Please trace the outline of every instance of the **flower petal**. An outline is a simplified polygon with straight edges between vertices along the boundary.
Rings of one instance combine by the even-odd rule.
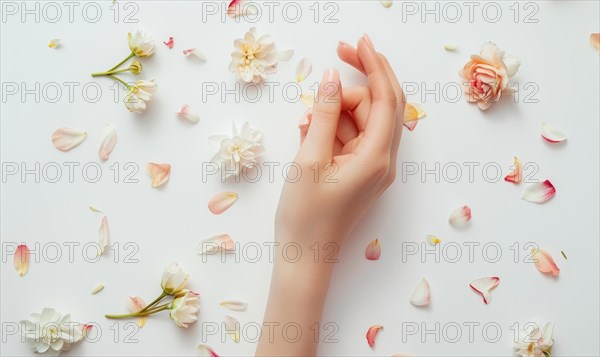
[[[87,136],[87,132],[75,129],[63,127],[58,129],[53,133],[52,138],[52,143],[58,150],[65,151],[71,150],[81,144],[85,140]]]
[[[172,49],[174,46],[174,39],[173,37],[169,37],[169,40],[165,42],[162,42],[170,49]]]
[[[434,246],[441,243],[441,239],[439,237],[430,234],[426,236],[426,240],[430,245]]]
[[[227,315],[226,314],[224,318],[225,322],[225,333],[230,336],[235,343],[238,343],[240,339],[240,325],[239,321],[235,318],[231,316]]]
[[[292,49],[288,49],[286,50],[282,50],[277,52],[277,56],[279,60],[285,62],[289,60],[290,60],[294,53],[294,50]]]
[[[447,44],[443,46],[446,51],[454,51],[458,50],[458,46],[454,44]]]
[[[297,66],[295,78],[296,82],[300,82],[304,80],[309,76],[312,71],[312,65],[309,59],[308,58],[304,58],[299,61],[299,62]]]
[[[550,254],[544,250],[538,249],[532,249],[532,258],[538,271],[543,272],[541,273],[548,274],[554,276],[558,276],[560,271],[558,267]]]
[[[246,0],[232,0],[228,6],[227,15],[232,18],[249,15],[254,15],[258,13],[258,11],[254,4],[250,3],[247,4]]]
[[[149,175],[152,179],[152,187],[154,188],[158,187],[162,185],[168,181],[170,177],[171,165],[167,163],[157,164],[159,163],[153,163],[151,162],[146,164],[146,170]]]
[[[422,306],[426,306],[430,304],[430,288],[427,280],[424,277],[417,286],[412,294],[410,298],[410,303],[415,306],[419,307]]]
[[[226,300],[228,301],[224,301],[220,302],[220,305],[230,310],[235,311],[245,311],[247,308],[247,303],[239,301],[233,300]]]
[[[141,297],[137,296],[129,296],[126,302],[126,305],[128,309],[131,313],[135,313],[140,311],[146,307],[147,305],[143,299]],[[137,323],[138,327],[142,328],[146,323],[147,321],[147,316],[143,316],[138,318]]]
[[[544,182],[534,183],[528,186],[524,191],[521,198],[527,201],[537,203],[542,203],[547,201],[553,197],[556,193],[556,189],[549,180],[545,180]]]
[[[90,210],[94,212],[101,213],[102,211],[98,208],[94,206],[90,205],[89,208]]]
[[[217,194],[210,199],[208,205],[209,210],[214,214],[218,215],[223,213],[229,208],[236,202],[238,198],[238,194],[234,192],[226,191]]]
[[[183,50],[183,53],[186,57],[193,56],[197,57],[200,61],[205,62],[207,61],[207,59],[205,55],[200,52],[195,48],[191,48],[189,49]]]
[[[449,223],[454,226],[457,227],[461,227],[465,225],[470,221],[472,216],[471,214],[471,210],[469,206],[465,205],[454,210],[451,214],[449,218]]]
[[[418,121],[410,121],[408,122],[404,122],[404,126],[410,131],[413,131],[417,125]]]
[[[365,254],[366,259],[371,260],[379,260],[379,259],[381,255],[381,247],[377,238],[375,240],[369,243],[366,249]]]
[[[55,38],[56,39],[51,39],[48,44],[48,47],[54,49],[60,47],[61,39]]]
[[[300,99],[301,103],[308,108],[312,108],[314,104],[315,98],[313,94],[311,93],[302,93]]]
[[[104,285],[100,284],[96,286],[91,292],[92,295],[94,295],[103,290],[104,289]]]
[[[108,160],[109,156],[112,152],[117,142],[117,134],[115,129],[112,124],[108,123],[104,128],[101,137],[101,143],[99,151],[99,156],[102,161]]]
[[[506,182],[511,182],[517,184],[519,184],[522,180],[522,166],[520,160],[515,155],[514,159],[514,163],[512,171],[504,178]]]
[[[375,342],[375,338],[376,338],[380,330],[384,327],[380,325],[372,325],[368,330],[366,335],[367,341],[370,347],[374,347]]]
[[[197,254],[201,255],[212,254],[221,251],[235,251],[235,243],[231,237],[227,234],[220,234],[202,241],[196,249]]]
[[[199,356],[204,357],[219,357],[219,356],[210,346],[203,344],[199,344],[196,349],[199,355]]]
[[[541,134],[543,138],[547,141],[551,143],[556,143],[564,141],[567,139],[567,136],[563,133],[555,128],[550,124],[546,122],[542,122],[541,127]]]
[[[393,5],[393,1],[391,0],[379,0],[379,1],[383,7],[388,8],[389,8]]]
[[[485,278],[476,279],[470,283],[470,287],[477,292],[482,295],[484,303],[487,304],[491,301],[491,295],[490,291],[494,289],[495,287],[499,285],[499,277],[483,277]]]
[[[592,33],[591,35],[590,33],[589,41],[592,46],[598,50],[600,50],[600,33]]]
[[[101,225],[98,232],[98,244],[100,249],[98,253],[98,256],[102,255],[104,252],[109,243],[109,234],[108,221],[106,216],[105,215],[102,219]]]
[[[197,124],[200,120],[199,116],[197,112],[191,110],[190,106],[186,104],[185,104],[180,107],[180,108],[178,112],[175,113],[181,118],[187,120],[192,123]]]
[[[514,76],[517,72],[521,64],[521,60],[517,57],[513,55],[508,55],[503,58],[503,61],[506,67],[507,74],[509,78]]]
[[[20,276],[24,276],[27,272],[29,267],[30,257],[30,250],[26,244],[22,244],[17,247],[15,253],[13,262],[15,268]]]

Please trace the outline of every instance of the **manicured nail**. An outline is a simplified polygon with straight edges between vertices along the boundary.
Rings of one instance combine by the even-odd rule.
[[[324,95],[332,95],[336,93],[338,89],[339,85],[338,86],[339,80],[339,74],[337,70],[331,68],[324,71],[321,83],[321,87]]]
[[[341,47],[353,47],[350,44],[344,41],[339,41],[338,46]]]
[[[364,33],[362,37],[369,46],[370,47],[373,49],[375,49],[375,47],[370,37],[369,37],[367,33]]]

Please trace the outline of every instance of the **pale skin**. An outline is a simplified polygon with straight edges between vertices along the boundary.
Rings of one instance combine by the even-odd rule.
[[[300,125],[301,146],[294,160],[305,174],[296,182],[285,182],[275,219],[275,237],[277,244],[270,291],[264,319],[263,332],[256,351],[256,356],[314,356],[322,336],[318,334],[322,313],[336,256],[350,232],[380,196],[395,180],[398,149],[402,132],[405,101],[400,85],[385,56],[376,52],[374,45],[367,35],[363,35],[355,47],[341,41],[337,49],[340,58],[367,76],[368,86],[342,88],[338,71],[333,69],[325,70],[310,119]],[[321,168],[319,177],[315,179],[315,162]],[[284,252],[282,248],[291,244],[295,247]],[[335,175],[324,178],[333,172],[332,163],[336,168]],[[297,247],[301,247],[302,255],[296,256]]]

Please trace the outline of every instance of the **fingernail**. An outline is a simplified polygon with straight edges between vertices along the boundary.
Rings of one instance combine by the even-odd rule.
[[[323,94],[328,95],[332,95],[336,93],[338,89],[339,77],[339,73],[334,69],[331,68],[324,71],[321,83],[321,87],[323,91]]]
[[[369,46],[370,47],[371,47],[374,51],[375,47],[371,39],[368,35],[367,33],[364,33],[362,37]]]
[[[339,41],[338,46],[341,47],[350,47],[352,46],[348,43],[344,41]]]

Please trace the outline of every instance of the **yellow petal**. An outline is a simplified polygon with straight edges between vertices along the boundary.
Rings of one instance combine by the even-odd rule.
[[[458,46],[453,44],[447,44],[443,46],[446,51],[456,51],[458,48]]]
[[[168,181],[170,177],[171,165],[167,163],[160,164],[154,163],[148,163],[146,166],[147,173],[149,174],[152,179],[152,187],[154,188],[158,187],[162,185]]]
[[[237,201],[238,197],[238,193],[232,192],[227,191],[219,193],[214,196],[209,200],[208,207],[211,212],[216,215],[220,214],[224,212],[228,209]]]
[[[18,246],[15,252],[13,263],[14,263],[15,268],[20,276],[24,276],[27,272],[29,267],[30,255],[30,251],[27,245],[23,244]]]
[[[309,59],[307,58],[302,58],[304,59],[300,60],[297,66],[295,79],[297,83],[305,80],[312,71],[312,65]]]
[[[49,41],[48,46],[50,48],[54,49],[60,46],[61,39],[53,39]]]
[[[96,286],[91,292],[92,295],[94,295],[103,290],[104,289],[104,285],[100,284]]]
[[[301,103],[305,106],[309,108],[312,108],[314,104],[315,98],[313,94],[311,93],[303,93],[300,98]]]

